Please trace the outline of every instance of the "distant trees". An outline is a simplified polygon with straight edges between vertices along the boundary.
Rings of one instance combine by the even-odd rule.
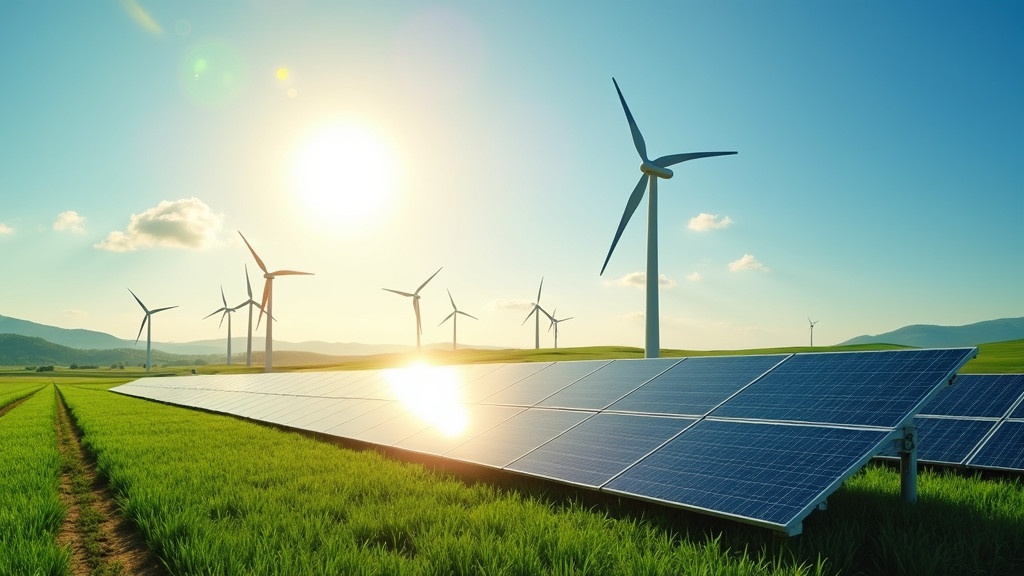
[[[35,371],[38,372],[50,372],[54,371],[54,366],[50,365],[48,366],[40,366],[36,367]]]

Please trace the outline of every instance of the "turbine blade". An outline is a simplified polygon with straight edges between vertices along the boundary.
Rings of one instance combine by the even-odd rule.
[[[457,312],[457,307],[450,292],[450,289],[447,290],[450,300],[453,310],[456,310]]]
[[[419,299],[414,297],[413,302],[413,306],[415,314],[417,330],[419,334],[422,334],[421,319],[420,309],[419,304]]]
[[[176,305],[172,306],[155,309],[150,311],[149,313],[152,314],[163,311],[179,307]]]
[[[543,284],[543,277],[542,277],[539,285],[537,298],[535,302],[535,304],[539,305],[540,298]]]
[[[268,274],[272,276],[295,275],[316,275],[313,273],[305,272],[289,270],[279,270]]]
[[[144,317],[144,318],[140,326],[140,327],[135,344],[137,344],[141,336],[141,333],[146,324],[146,323],[149,319],[149,313],[147,313]]]
[[[575,317],[567,317],[569,318],[565,318],[558,320],[558,322],[562,322],[570,320],[574,318]]]
[[[206,316],[202,319],[206,319],[218,313],[223,311],[223,309],[217,309]]]
[[[535,313],[539,307],[535,304],[534,305],[534,306],[521,324],[522,325],[524,325],[529,318]]]
[[[657,166],[665,168],[685,161],[702,158],[738,154],[733,150],[732,152],[702,152],[678,154],[663,156],[657,159],[652,162]]]
[[[442,320],[438,325],[439,326],[443,325],[446,322],[454,316],[455,316],[456,312],[452,311],[454,312],[451,313]]]
[[[472,315],[462,311],[460,310],[456,310],[458,311],[453,312],[453,314],[457,313],[468,317],[471,318],[479,320],[478,318]]]
[[[604,272],[612,254],[628,222],[640,203],[644,195],[648,182],[648,175],[644,173],[639,180],[627,203],[624,212],[601,270],[600,275]]]
[[[442,267],[441,267],[432,275],[425,281],[419,286],[415,292],[415,294],[418,294],[430,281],[431,280],[444,268]]]
[[[409,293],[405,292],[391,289],[383,288],[381,289],[387,291],[407,297],[413,297],[416,295]]]
[[[262,300],[260,307],[261,312],[258,318],[257,327],[258,328],[263,315],[264,315],[266,306],[269,296],[271,290],[271,286],[272,278],[266,278],[265,285]]]
[[[643,137],[628,107],[616,81],[613,77],[613,83],[627,118],[636,150],[644,162],[648,162],[646,147]]]
[[[221,286],[222,299],[224,308],[227,308],[227,303],[223,288],[223,286]]]
[[[225,308],[224,312],[221,317],[220,321],[218,325],[218,329],[222,327],[224,319],[224,317],[228,315],[228,310],[226,309]]]
[[[129,289],[129,291],[133,296],[143,310],[144,310],[148,315],[149,311],[138,297]]]
[[[263,262],[252,247],[241,233],[239,230],[240,235],[254,257],[260,269],[265,273],[267,273],[267,268]]]
[[[553,323],[555,322],[554,316],[553,315],[548,313],[544,310],[541,307],[541,310],[548,319]]]
[[[250,280],[247,269],[247,265],[245,265],[245,270],[247,290],[248,297],[251,301],[252,299],[252,292]]]

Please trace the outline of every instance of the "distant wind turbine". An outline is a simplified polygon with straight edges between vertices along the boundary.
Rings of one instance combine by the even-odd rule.
[[[810,347],[813,347],[813,334],[814,326],[821,320],[817,321],[812,321],[808,315],[809,328],[810,338]]]
[[[252,308],[255,307],[262,311],[263,309],[260,303],[253,300],[250,280],[248,274],[246,264],[245,268],[248,299],[234,308],[234,310],[238,310],[244,306],[248,306],[248,324],[247,341],[246,366],[251,368],[252,362],[252,335],[253,331],[252,316],[253,315]],[[269,318],[268,323],[274,320]]]
[[[272,290],[274,278],[278,276],[293,275],[313,275],[312,273],[288,270],[279,270],[272,272],[268,272],[267,268],[263,262],[239,230],[240,235],[256,261],[260,269],[264,272],[265,284],[260,308],[261,312],[258,318],[257,327],[265,312],[268,317],[268,323],[266,328],[265,347],[265,372],[272,372],[272,328],[273,324],[272,305]]]
[[[239,307],[228,307],[225,295],[224,296],[223,286],[221,286],[222,300],[223,306],[205,317],[203,318],[206,319],[220,312],[222,313],[218,329],[223,325],[224,319],[226,316],[228,321],[227,346],[227,365],[231,364],[232,325],[231,318],[231,313],[235,311]]]
[[[642,175],[629,198],[624,212],[601,270],[602,275],[626,225],[642,200],[645,188],[649,187],[647,250],[645,358],[655,358],[659,356],[660,349],[658,283],[657,208],[657,178],[670,179],[674,174],[668,167],[685,161],[708,157],[737,154],[737,152],[700,152],[669,155],[660,157],[652,161],[648,157],[644,139],[626,103],[617,83],[613,77],[613,83],[627,118],[635,147],[642,161],[640,168]]]
[[[453,311],[437,325],[440,326],[450,319],[453,321],[453,342],[452,349],[453,351],[457,349],[457,319],[459,314],[470,318],[479,319],[469,314],[458,309],[450,292],[448,289],[448,293]]]
[[[412,293],[391,289],[383,288],[383,290],[391,292],[403,296],[412,298],[413,307],[416,323],[416,339],[417,353],[421,348],[421,336],[422,332],[421,321],[421,315],[419,303],[420,297],[419,292],[444,268],[441,267],[425,281]]]
[[[129,289],[129,291],[133,296],[145,313],[136,341],[136,345],[141,337],[142,329],[147,327],[147,343],[146,366],[146,371],[150,373],[152,364],[151,359],[151,316],[156,313],[178,307],[177,305],[149,310],[135,294]]]
[[[543,276],[540,283],[536,300],[533,304],[533,307],[522,323],[523,326],[531,316],[535,316],[535,348],[540,349],[539,326],[540,313],[547,315],[547,313],[539,304],[543,283]]]
[[[554,317],[557,315],[557,309],[556,309],[550,314],[544,311],[545,316],[547,316],[551,323],[550,323],[548,331],[554,330],[554,348],[557,349],[558,347],[558,325],[562,322],[570,320],[575,317],[570,317],[559,319]]]

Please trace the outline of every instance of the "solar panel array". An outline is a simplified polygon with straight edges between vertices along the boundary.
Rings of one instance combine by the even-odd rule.
[[[208,410],[399,449],[418,452],[735,519],[792,534],[801,533],[803,519],[876,454],[886,449],[918,411],[977,350],[973,348],[902,351],[705,357],[422,367],[385,370],[144,378],[112,389],[119,393]]]
[[[917,429],[917,449],[919,462],[973,468],[1024,472],[1024,374],[974,375],[963,374],[957,377],[953,386],[943,390],[913,419]],[[895,453],[889,450],[882,453],[881,457],[895,457]]]

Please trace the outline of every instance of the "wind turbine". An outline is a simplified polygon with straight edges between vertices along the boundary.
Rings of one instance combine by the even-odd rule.
[[[545,316],[547,316],[551,323],[548,330],[550,331],[554,328],[554,348],[557,349],[558,329],[558,325],[559,323],[573,319],[575,317],[569,317],[560,319],[554,318],[557,313],[557,309],[556,309],[550,314],[544,311]]]
[[[248,306],[248,325],[247,342],[246,363],[247,367],[251,367],[252,363],[252,334],[253,330],[252,319],[253,314],[252,309],[254,306],[262,311],[263,309],[260,303],[256,302],[252,297],[252,291],[246,264],[245,268],[248,299],[234,308],[236,311],[244,306]],[[269,317],[268,322],[274,321],[272,317]]]
[[[813,347],[813,332],[814,326],[821,320],[817,321],[812,321],[808,315],[809,328],[810,338],[810,347]]]
[[[539,284],[537,300],[533,303],[533,307],[522,323],[523,326],[532,314],[535,318],[535,348],[540,349],[539,342],[540,344],[539,335],[539,321],[540,313],[548,314],[539,304],[543,283],[543,276]]]
[[[268,317],[268,324],[266,328],[265,347],[265,372],[272,372],[272,328],[273,324],[272,305],[272,288],[274,278],[278,276],[293,275],[313,275],[312,273],[288,270],[279,270],[272,272],[268,272],[267,268],[263,262],[239,230],[240,235],[252,254],[258,266],[264,273],[265,282],[261,305],[260,304],[261,312],[258,318],[257,327],[265,312]]]
[[[658,284],[657,207],[657,178],[670,179],[674,173],[668,167],[685,161],[708,157],[737,154],[735,151],[725,152],[700,152],[669,155],[660,157],[652,161],[648,157],[644,139],[626,103],[617,83],[613,77],[613,83],[627,118],[635,147],[642,161],[640,168],[642,175],[629,198],[624,212],[601,270],[602,275],[626,225],[642,200],[645,188],[649,188],[647,250],[645,358],[658,358],[660,350]]]
[[[224,294],[223,287],[221,285],[221,288],[223,307],[216,310],[203,318],[206,319],[222,311],[222,314],[218,329],[222,326],[226,315],[228,322],[227,349],[227,365],[231,365],[231,356],[232,332],[231,313],[241,306],[233,308],[227,306],[226,298]]]
[[[151,372],[151,316],[156,313],[178,307],[172,306],[149,310],[135,294],[129,289],[129,291],[133,296],[145,313],[136,341],[136,345],[141,337],[143,327],[147,327],[147,344],[146,367],[147,372]]]
[[[416,321],[416,333],[417,353],[421,348],[421,336],[422,332],[421,321],[421,316],[419,303],[420,297],[419,292],[444,268],[441,267],[418,287],[413,293],[410,293],[392,289],[383,288],[383,290],[404,296],[412,298],[412,302]]]
[[[453,351],[457,349],[457,318],[459,314],[475,319],[479,319],[458,309],[450,292],[448,289],[448,295],[449,295],[453,310],[446,318],[437,325],[440,326],[450,319],[452,319],[453,325],[453,344],[452,349]]]

